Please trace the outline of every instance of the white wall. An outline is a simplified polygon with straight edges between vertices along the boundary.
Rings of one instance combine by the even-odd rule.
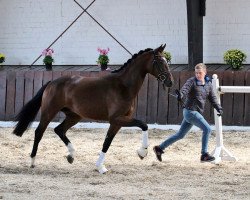
[[[133,54],[142,49],[149,48],[155,48],[163,43],[167,43],[167,50],[171,52],[173,58],[172,63],[188,63],[187,38],[186,0],[97,0],[87,11],[95,18],[129,50]],[[30,64],[40,55],[41,51],[49,45],[82,11],[80,7],[72,0],[0,0],[0,52],[5,54],[7,57],[5,64]],[[208,63],[223,63],[223,52],[230,48],[241,48],[250,58],[250,11],[250,0],[209,0],[207,3],[207,13],[204,19],[204,61]],[[110,64],[121,64],[127,61],[131,56],[121,47],[85,13],[79,19],[58,41],[53,47],[55,51],[55,64],[96,64],[96,60],[98,55],[97,47],[110,47]],[[77,0],[83,7],[87,7],[91,2],[91,0]],[[42,64],[41,58],[36,64]]]
[[[207,0],[207,14],[204,20],[204,62],[211,63],[223,63],[223,55],[226,50],[235,48],[240,49],[248,55],[247,62],[248,64],[250,61],[250,0]]]

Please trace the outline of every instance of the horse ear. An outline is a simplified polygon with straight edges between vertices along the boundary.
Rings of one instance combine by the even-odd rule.
[[[162,53],[166,46],[166,44],[162,45],[161,46],[157,48],[157,51]]]

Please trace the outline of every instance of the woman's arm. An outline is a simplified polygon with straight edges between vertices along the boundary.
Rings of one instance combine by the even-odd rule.
[[[219,113],[221,109],[222,111],[222,108],[220,104],[219,104],[216,96],[213,90],[212,85],[210,85],[210,91],[208,97],[208,99],[214,108],[215,108]]]
[[[190,92],[194,83],[194,79],[193,78],[189,78],[186,82],[182,87],[180,91],[181,97],[182,98],[187,96]]]

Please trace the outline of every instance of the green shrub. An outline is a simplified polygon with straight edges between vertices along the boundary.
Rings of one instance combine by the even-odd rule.
[[[52,64],[54,62],[54,58],[53,60],[52,56],[45,56],[43,60],[43,62],[45,65],[48,64]]]
[[[168,64],[169,63],[170,65],[171,61],[171,53],[169,52],[163,51],[163,54]]]
[[[109,63],[109,59],[107,55],[99,55],[97,62],[97,64],[103,65],[104,64],[108,64]]]
[[[0,54],[0,63],[6,62],[5,61],[5,55],[1,53]]]
[[[224,53],[224,61],[228,64],[234,69],[238,69],[242,68],[242,63],[245,62],[247,57],[245,53],[244,53],[240,50],[236,49],[232,49],[227,51]]]

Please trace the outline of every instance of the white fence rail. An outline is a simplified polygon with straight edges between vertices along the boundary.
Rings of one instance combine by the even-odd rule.
[[[235,157],[224,147],[223,143],[222,124],[222,117],[217,115],[218,114],[216,110],[214,108],[214,114],[216,133],[216,146],[213,152],[212,153],[215,158],[215,162],[216,164],[220,162],[221,160],[225,160],[236,161],[236,157]],[[229,93],[250,93],[250,86],[219,86],[219,82],[218,77],[215,73],[212,80],[213,88],[217,97],[219,103],[221,103],[220,98],[220,94]]]

